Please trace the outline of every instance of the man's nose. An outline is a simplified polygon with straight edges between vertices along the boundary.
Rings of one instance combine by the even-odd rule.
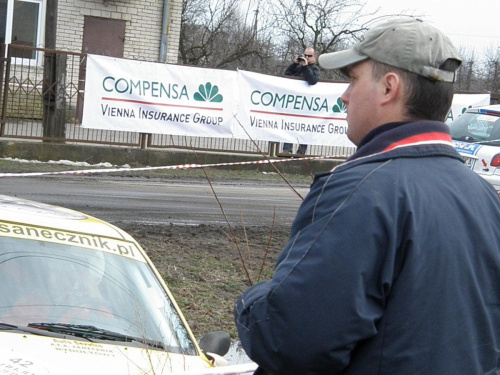
[[[345,104],[347,106],[349,101],[348,92],[348,88],[341,96],[340,98],[343,104]]]

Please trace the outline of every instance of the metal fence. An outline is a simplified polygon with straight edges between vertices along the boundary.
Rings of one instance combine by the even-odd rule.
[[[86,54],[8,44],[1,44],[1,56],[7,56],[0,60],[0,81],[1,113],[0,137],[5,138],[33,140],[44,142],[101,144],[155,149],[177,148],[239,153],[259,154],[263,152],[274,157],[279,150],[277,142],[257,141],[209,137],[198,137],[101,130],[82,128],[81,124],[85,94],[85,78]],[[307,155],[321,156],[345,157],[353,153],[354,148],[309,145]]]

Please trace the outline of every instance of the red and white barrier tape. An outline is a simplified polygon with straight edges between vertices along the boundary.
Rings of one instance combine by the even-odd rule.
[[[98,174],[118,172],[166,170],[176,170],[189,169],[206,168],[227,166],[250,165],[267,164],[309,160],[329,159],[331,157],[323,156],[317,157],[308,157],[279,159],[269,159],[252,161],[224,163],[202,164],[187,164],[168,166],[147,167],[131,168],[119,168],[97,169],[77,170],[73,171],[43,172],[10,173],[0,173],[0,177],[30,177],[50,175],[77,175]]]

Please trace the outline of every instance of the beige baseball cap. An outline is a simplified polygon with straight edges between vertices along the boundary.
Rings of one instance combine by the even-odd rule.
[[[326,69],[341,69],[368,59],[374,60],[404,70],[412,72],[433,80],[447,82],[455,82],[455,71],[449,71],[438,69],[445,61],[452,59],[458,61],[457,70],[460,65],[461,61],[450,39],[437,29],[429,24],[420,20],[407,18],[389,21],[376,26],[367,31],[362,37],[351,49],[324,54],[319,57],[319,65]]]

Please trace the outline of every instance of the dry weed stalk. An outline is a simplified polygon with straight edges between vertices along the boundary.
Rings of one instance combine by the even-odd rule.
[[[260,149],[258,145],[255,141],[248,133],[236,116],[234,116],[235,120],[237,121],[240,126],[245,132],[248,137],[254,145],[259,153],[265,158],[276,172],[291,189],[293,192],[303,200],[305,199],[301,196],[301,195],[289,182],[286,178],[279,170],[264,152]]]
[[[250,270],[249,269],[249,273],[252,277],[253,275],[250,250],[248,237],[247,235],[246,226],[244,222],[244,218],[240,207],[240,218],[243,230],[247,254],[247,259]]]
[[[264,253],[264,257],[262,261],[261,266],[257,280],[258,283],[261,279],[265,264],[267,260],[268,254],[269,256],[270,246],[272,241],[274,228],[275,226],[276,211],[275,207],[273,211],[272,224],[270,230],[268,243],[267,243],[265,252]]]
[[[251,286],[254,283],[252,278],[253,274],[251,270],[251,257],[249,243],[245,226],[241,212],[240,213],[247,251],[248,261],[246,261],[241,248],[237,237],[232,227],[214,188],[210,177],[205,168],[202,167],[203,172],[208,183],[229,229],[229,233],[222,231],[235,246],[238,252],[240,260],[248,281]],[[264,157],[276,172],[299,198],[304,199],[298,191],[291,185],[287,179],[268,157],[259,147],[255,141],[248,133],[238,119],[234,116],[235,119],[245,132],[256,148],[259,153]],[[264,254],[257,279],[257,283],[261,279],[266,262],[269,254],[274,228],[275,227],[276,211],[274,208],[269,237]],[[200,165],[202,163],[193,146],[192,149]]]
[[[251,286],[252,284],[252,280],[249,272],[244,260],[243,254],[238,242],[237,238],[227,216],[214,188],[210,178],[207,172],[206,173],[206,168],[202,168],[204,174],[215,198],[218,204],[223,215],[230,232],[230,236],[228,236],[235,245],[238,251],[239,255],[241,261],[248,280]],[[199,157],[196,155],[197,159]]]

